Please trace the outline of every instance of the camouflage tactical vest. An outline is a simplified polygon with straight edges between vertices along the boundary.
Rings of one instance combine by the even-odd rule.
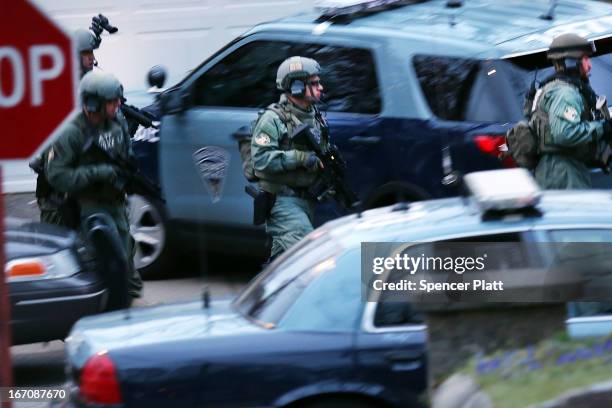
[[[251,131],[248,136],[240,137],[238,141],[243,168],[243,173],[246,179],[251,182],[259,181],[262,188],[269,192],[278,192],[283,186],[287,186],[295,188],[308,187],[316,180],[317,175],[304,169],[297,169],[283,173],[267,174],[254,170],[253,165],[251,151],[251,146],[252,132],[264,113],[269,110],[276,114],[286,128],[286,132],[279,138],[279,149],[286,151],[295,149],[298,150],[306,150],[305,146],[297,145],[291,138],[294,129],[303,123],[282,104],[275,103],[270,105],[265,109],[260,111],[258,117],[251,125]],[[318,120],[315,118],[316,126],[318,127]],[[323,143],[327,143],[327,139]]]
[[[539,154],[558,154],[567,155],[585,161],[594,160],[596,155],[596,147],[593,143],[583,146],[571,148],[555,145],[552,141],[552,134],[550,129],[549,116],[547,112],[542,108],[547,93],[553,88],[562,84],[574,87],[580,94],[583,100],[584,109],[581,117],[581,121],[589,121],[594,119],[591,100],[580,87],[573,83],[563,79],[554,79],[544,85],[538,99],[535,102],[535,109],[529,121],[531,127],[538,137],[538,148]]]

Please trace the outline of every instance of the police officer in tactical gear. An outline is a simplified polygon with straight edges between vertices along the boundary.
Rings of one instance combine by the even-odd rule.
[[[131,143],[125,122],[117,120],[117,113],[120,106],[123,89],[121,83],[111,74],[96,70],[86,74],[81,81],[79,88],[82,110],[74,119],[61,129],[59,137],[47,152],[45,171],[49,182],[53,189],[74,198],[78,204],[81,232],[86,236],[86,220],[94,214],[101,215],[110,223],[109,228],[120,242],[118,246],[125,252],[119,255],[126,263],[128,294],[133,298],[141,297],[142,281],[133,264],[134,242],[129,231],[125,183],[121,176],[121,170],[110,163],[108,157],[130,160],[132,156]],[[99,154],[102,149],[106,154]]]
[[[258,177],[261,189],[276,198],[266,219],[266,230],[272,239],[271,260],[300,240],[313,229],[312,224],[315,199],[307,190],[314,184],[323,165],[315,154],[294,142],[291,137],[293,130],[302,124],[309,124],[324,152],[329,148],[326,122],[317,109],[316,105],[320,100],[323,88],[319,75],[321,71],[319,64],[313,59],[297,56],[293,56],[282,62],[277,71],[276,86],[282,93],[279,102],[268,107],[253,125],[252,131],[251,150],[254,173]]]
[[[77,56],[80,68],[80,78],[82,78],[85,74],[93,69],[96,64],[94,50],[98,48],[99,44],[97,42],[95,37],[91,31],[84,29],[77,29],[74,34],[76,46]]]
[[[52,189],[47,180],[44,171],[48,150],[46,150],[40,155],[34,158],[29,165],[38,175],[36,191],[37,202],[40,212],[40,218],[41,222],[59,225],[71,228],[76,228],[78,227],[67,212],[71,209],[66,207],[72,204],[67,201],[66,195]],[[74,33],[74,37],[79,65],[80,78],[92,70],[96,64],[94,53],[94,49],[98,49],[99,43],[91,31],[84,29],[77,29]]]
[[[589,168],[598,162],[607,142],[612,139],[612,127],[609,120],[598,119],[596,108],[597,96],[590,86],[588,77],[591,70],[591,63],[589,58],[595,51],[594,44],[575,34],[564,34],[555,38],[552,42],[547,55],[553,63],[556,73],[544,81],[533,105],[533,121],[539,144],[540,159],[535,171],[535,177],[541,187],[548,189],[582,189],[591,187]]]

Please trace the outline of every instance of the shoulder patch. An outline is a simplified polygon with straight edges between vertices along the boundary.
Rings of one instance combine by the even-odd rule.
[[[565,119],[571,122],[576,122],[578,119],[578,114],[577,110],[573,107],[569,106],[567,106],[564,111],[563,115]]]
[[[265,133],[259,133],[255,138],[255,142],[260,145],[266,145],[270,144],[271,140],[270,141],[270,136]]]

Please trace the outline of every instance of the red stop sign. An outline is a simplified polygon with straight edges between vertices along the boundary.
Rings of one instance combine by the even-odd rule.
[[[71,37],[66,34],[38,9],[25,0],[0,0],[1,9],[0,18],[0,159],[25,159],[31,156],[50,141],[53,133],[75,108],[76,77]]]

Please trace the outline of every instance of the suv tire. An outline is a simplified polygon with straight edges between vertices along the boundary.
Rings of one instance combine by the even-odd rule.
[[[133,195],[129,197],[129,210],[130,232],[135,241],[135,248],[134,263],[142,278],[146,280],[155,279],[160,279],[166,277],[168,273],[168,266],[171,256],[171,248],[167,226],[167,219],[165,209],[162,203],[154,199],[139,195]]]

